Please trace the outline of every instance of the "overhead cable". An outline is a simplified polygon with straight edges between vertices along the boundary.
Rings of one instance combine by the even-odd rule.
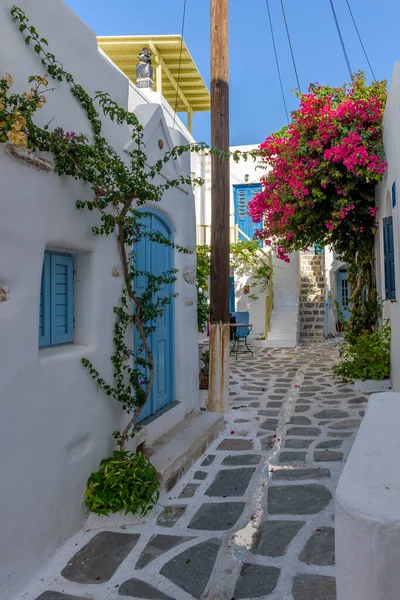
[[[347,66],[351,79],[353,79],[353,71],[352,71],[349,59],[340,27],[337,17],[333,2],[333,0],[330,0],[330,3],[337,30],[341,44],[343,52]]]
[[[372,74],[374,81],[376,81],[376,78],[373,70],[368,56],[364,45],[357,25],[350,5],[349,0],[346,0],[347,5],[354,25],[363,51],[368,64]]]
[[[278,75],[283,103],[288,123],[290,122],[289,117],[283,86],[281,74],[278,57],[272,21],[269,3],[269,0],[266,0],[267,7],[270,27],[272,39],[275,58]]]
[[[298,89],[301,94],[301,89],[299,79],[297,68],[295,60],[294,55],[292,44],[287,21],[284,7],[283,0],[280,0],[286,29],[289,44],[292,58],[293,65],[296,77]]]

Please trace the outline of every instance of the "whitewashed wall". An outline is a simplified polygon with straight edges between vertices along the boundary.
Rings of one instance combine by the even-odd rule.
[[[0,504],[1,525],[0,546],[0,598],[6,600],[21,589],[44,560],[51,556],[61,542],[79,528],[85,513],[81,503],[87,477],[113,448],[111,433],[124,419],[119,407],[99,390],[80,364],[81,356],[89,357],[106,378],[111,378],[113,319],[112,307],[119,302],[122,279],[111,274],[120,264],[115,238],[95,239],[90,233],[97,216],[75,209],[75,199],[90,198],[91,192],[84,185],[68,178],[38,171],[5,154],[0,147],[0,288],[7,290],[7,299],[0,303]],[[152,104],[98,51],[95,35],[61,0],[18,1],[59,60],[90,93],[102,88],[123,106],[135,109],[145,128],[145,139],[151,162],[159,156],[158,139],[164,140],[164,151],[174,144],[185,142],[185,128],[177,118],[175,131],[170,130],[171,120],[165,108]],[[76,344],[69,346],[38,350],[38,325],[40,282],[45,247],[76,253],[75,293]],[[175,300],[175,379],[176,399],[181,401],[181,412],[175,418],[198,407],[196,288],[183,280],[183,271],[195,271],[195,254],[175,254],[175,265],[179,270],[176,289],[180,296]],[[45,72],[37,56],[26,44],[9,16],[12,0],[4,0],[0,6],[0,70],[14,75],[16,91],[24,91],[29,75]],[[192,191],[186,188],[167,191],[159,208],[170,222],[178,244],[195,249],[195,212]],[[64,84],[56,83],[48,103],[38,116],[38,123],[52,122],[52,127],[61,126],[67,131],[90,133],[85,115]],[[104,132],[111,143],[122,152],[131,143],[128,129],[104,120]],[[187,175],[190,171],[190,157],[185,155],[166,175],[170,176],[175,168]]]
[[[399,213],[400,191],[400,62],[396,62],[394,69],[383,121],[383,135],[386,157],[388,165],[383,181],[376,187],[376,200],[379,210],[377,215],[378,227],[378,233],[376,237],[377,279],[378,288],[381,298],[385,299],[383,236],[383,217],[393,216],[394,249],[395,255],[395,275],[397,302],[384,301],[383,318],[390,318],[392,330],[392,350],[391,354],[393,387],[395,391],[400,391],[400,309],[398,301],[400,297],[400,243],[399,239],[400,231]],[[392,208],[391,192],[394,181],[396,182],[397,202],[396,207]]]

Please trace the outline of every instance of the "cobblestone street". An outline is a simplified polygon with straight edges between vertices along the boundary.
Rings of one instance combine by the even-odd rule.
[[[230,599],[265,598],[272,600],[335,600],[334,513],[334,490],[362,418],[367,397],[359,394],[352,387],[333,381],[331,366],[337,359],[337,350],[333,344],[325,343],[292,350],[257,350],[254,356],[240,355],[237,361],[232,360],[230,393],[231,407],[225,431],[209,448],[172,491],[162,496],[160,503],[168,508],[158,507],[142,519],[129,517],[89,518],[86,528],[64,544],[46,570],[22,597],[26,600],[115,600],[120,597],[153,600]]]

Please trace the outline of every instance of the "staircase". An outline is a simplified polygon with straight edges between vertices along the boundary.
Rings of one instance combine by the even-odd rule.
[[[300,256],[300,298],[299,309],[300,325],[299,338],[300,342],[311,342],[322,341],[324,337],[325,311],[325,278],[323,274],[323,255],[308,254],[302,253]]]

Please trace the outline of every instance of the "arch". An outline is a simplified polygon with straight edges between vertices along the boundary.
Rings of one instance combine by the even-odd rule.
[[[145,406],[140,414],[138,422],[153,415],[174,401],[174,333],[173,302],[164,306],[162,313],[157,318],[155,331],[150,334],[148,340],[154,360],[154,378],[153,385]],[[150,240],[146,237],[136,243],[134,259],[138,270],[149,272],[156,275],[174,268],[173,247]],[[160,233],[173,243],[174,239],[173,231],[170,223],[163,213],[153,208],[146,208],[141,211],[147,213],[143,219],[143,224]],[[135,279],[135,289],[139,295],[147,288],[146,276],[142,275]],[[172,296],[174,289],[174,284],[163,284],[157,294],[161,297]],[[134,326],[134,347],[138,348],[141,343],[139,333]]]

